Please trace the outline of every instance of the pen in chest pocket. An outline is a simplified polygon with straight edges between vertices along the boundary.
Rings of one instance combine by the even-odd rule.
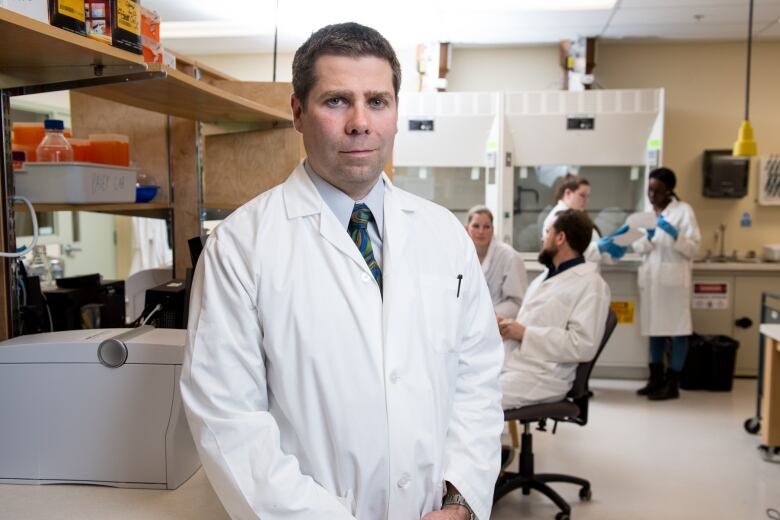
[[[462,274],[458,274],[457,278],[458,280],[458,284],[456,298],[459,298],[460,291],[462,279],[463,279],[463,275]]]

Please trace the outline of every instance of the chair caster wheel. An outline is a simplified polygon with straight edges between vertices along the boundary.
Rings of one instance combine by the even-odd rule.
[[[751,434],[757,434],[760,430],[761,425],[760,420],[756,417],[745,420],[744,427],[747,432]]]
[[[556,520],[570,520],[570,514],[565,512],[560,512],[556,514],[555,519]]]
[[[582,501],[590,501],[592,498],[592,492],[590,488],[588,487],[589,488],[582,487],[579,492],[579,496]]]

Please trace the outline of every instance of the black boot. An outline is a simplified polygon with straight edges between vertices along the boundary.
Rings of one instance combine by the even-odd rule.
[[[636,391],[637,395],[644,396],[649,394],[657,390],[662,386],[664,379],[664,369],[663,364],[657,363],[649,363],[650,374],[649,379],[646,385],[638,390]]]
[[[669,369],[666,374],[663,384],[659,389],[647,395],[649,400],[658,401],[662,400],[675,399],[679,397],[679,379],[680,373]]]

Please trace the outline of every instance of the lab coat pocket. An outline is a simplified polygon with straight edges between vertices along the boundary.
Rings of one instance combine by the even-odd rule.
[[[659,281],[661,286],[668,287],[683,287],[687,286],[686,281],[686,276],[687,266],[682,263],[676,262],[662,262],[659,271]]]
[[[339,502],[349,511],[350,515],[355,515],[356,506],[354,496],[352,489],[348,489],[343,497],[339,496],[336,497]]]
[[[454,351],[458,318],[457,314],[458,308],[458,286],[459,280],[454,276],[447,276],[427,274],[420,274],[420,296],[421,314],[424,319],[424,329],[426,333],[426,340],[437,353],[448,353]]]

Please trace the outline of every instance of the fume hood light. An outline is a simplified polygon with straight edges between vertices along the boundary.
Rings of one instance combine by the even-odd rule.
[[[754,139],[752,126],[748,120],[744,120],[742,123],[738,133],[738,140],[734,143],[733,152],[733,156],[753,156],[757,155],[757,144]]]

